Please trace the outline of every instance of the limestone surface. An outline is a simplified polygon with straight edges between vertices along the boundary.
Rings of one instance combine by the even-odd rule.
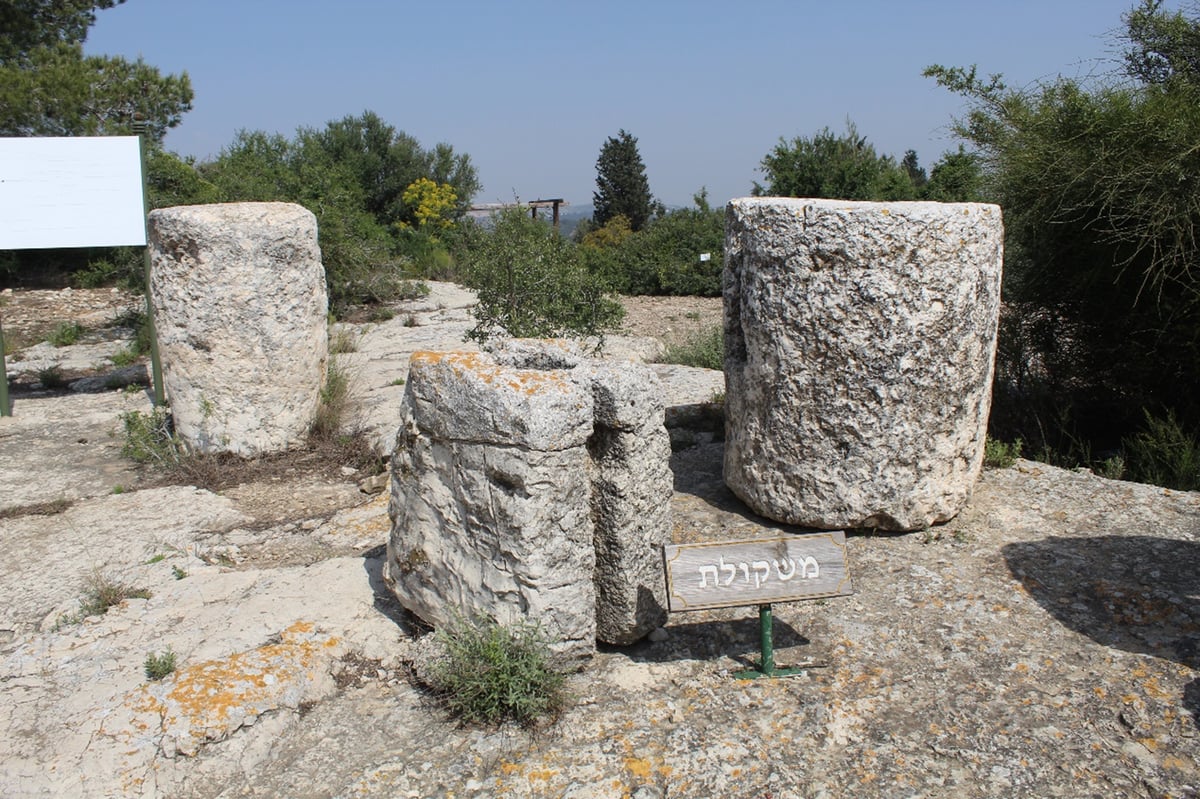
[[[328,303],[314,214],[297,205],[281,203],[238,203],[158,209],[150,214],[151,286],[166,388],[177,433],[197,451],[208,452],[226,451],[248,456],[287,449],[302,442],[316,409],[329,353],[326,332]]]
[[[864,527],[909,531],[952,518],[966,503],[981,468],[995,352],[1002,258],[1001,209],[985,204],[871,203],[805,199],[745,198],[728,205],[724,297],[725,305],[727,434],[724,471],[728,486],[756,512],[787,523],[824,528]]]

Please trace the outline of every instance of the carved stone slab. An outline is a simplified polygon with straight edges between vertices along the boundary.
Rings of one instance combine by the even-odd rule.
[[[664,546],[663,552],[667,583],[668,607],[671,612],[792,601],[850,594],[851,586],[845,556],[845,539],[843,531],[771,538]]]

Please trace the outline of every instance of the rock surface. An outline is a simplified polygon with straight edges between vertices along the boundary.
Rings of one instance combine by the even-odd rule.
[[[157,209],[148,216],[152,265],[150,287],[155,308],[165,385],[177,433],[197,452],[230,452],[249,457],[301,445],[315,414],[328,358],[327,321],[328,302],[314,215],[300,206],[282,203],[238,203]]]
[[[1200,790],[1200,668],[1194,647],[1200,630],[1200,493],[1176,492],[1023,461],[1008,469],[984,471],[966,508],[950,523],[907,535],[850,534],[846,550],[856,592],[852,597],[775,606],[776,660],[781,665],[812,664],[791,680],[745,682],[730,677],[758,656],[759,625],[753,607],[675,614],[651,640],[623,649],[603,649],[567,683],[571,702],[557,722],[536,730],[463,728],[406,677],[423,644],[381,581],[388,526],[384,499],[361,496],[354,480],[297,474],[285,459],[270,476],[219,493],[144,488],[156,473],[135,474],[111,435],[123,410],[150,408],[144,393],[99,395],[20,396],[15,417],[0,420],[0,541],[35,548],[34,556],[0,558],[0,584],[9,598],[37,585],[44,624],[25,623],[0,644],[0,794],[6,797],[416,797],[677,797],[990,799],[997,796],[1194,797]],[[754,515],[723,485],[721,437],[697,430],[672,456],[674,543],[776,536],[797,530]],[[61,612],[78,610],[77,591],[96,561],[152,593],[75,624],[50,629]],[[161,716],[131,715],[130,708],[207,675],[229,687],[159,727]],[[180,681],[147,682],[142,661],[168,645],[177,655]],[[695,395],[667,382],[673,404],[701,405],[713,390],[697,381]],[[402,315],[378,326],[400,348],[409,331]],[[70,510],[27,507],[62,491]],[[178,739],[197,741],[196,756],[170,747]],[[359,386],[382,384],[365,361]],[[195,508],[219,508],[205,523],[194,522]]]
[[[728,205],[725,277],[727,443],[725,477],[733,491],[758,513],[793,524],[830,529],[849,527],[912,530],[952,518],[966,504],[981,469],[995,353],[1002,258],[1001,209],[990,204],[870,203],[807,199],[745,198]]]

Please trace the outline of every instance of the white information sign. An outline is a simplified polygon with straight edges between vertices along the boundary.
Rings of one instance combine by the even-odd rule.
[[[0,138],[0,250],[117,246],[144,246],[146,242],[139,139],[134,136],[119,137]]]

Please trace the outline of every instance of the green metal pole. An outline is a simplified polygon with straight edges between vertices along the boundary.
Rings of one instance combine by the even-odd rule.
[[[161,361],[157,337],[154,308],[151,296],[151,258],[149,244],[148,214],[150,210],[149,203],[147,168],[147,148],[144,122],[138,120],[134,125],[134,130],[138,134],[141,166],[144,214],[146,221],[147,244],[144,248],[144,289],[153,386],[153,401],[156,406],[163,406],[166,402],[163,381]]]
[[[758,668],[734,673],[734,678],[739,679],[774,678],[802,675],[806,672],[804,668],[791,667],[777,668],[774,661],[772,605],[768,604],[759,605],[761,659]]]
[[[6,359],[3,333],[2,326],[2,320],[0,320],[0,417],[12,415],[10,403],[5,360]]]
[[[773,647],[773,627],[772,606],[768,604],[759,605],[761,655],[760,670],[764,675],[773,676],[775,669]]]

